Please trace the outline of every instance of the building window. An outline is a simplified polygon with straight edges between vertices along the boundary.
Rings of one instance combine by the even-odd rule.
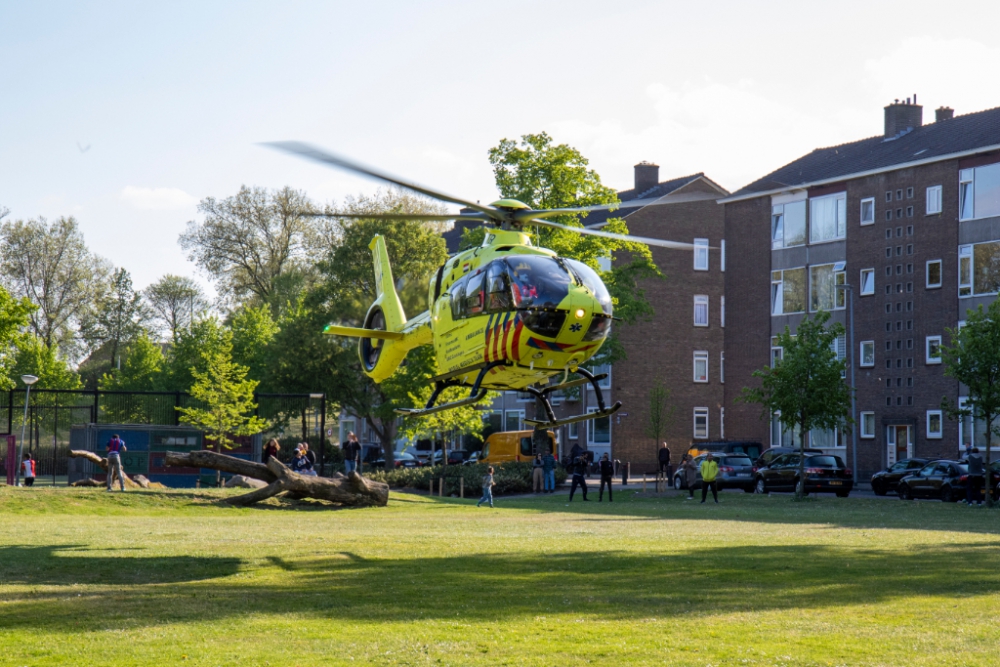
[[[720,439],[725,439],[725,427],[724,423],[725,413],[725,407],[720,407],[720,425],[719,423],[720,431]]]
[[[696,439],[707,439],[709,436],[709,412],[708,408],[694,408],[693,415],[693,437]]]
[[[589,445],[595,445],[610,444],[611,440],[611,427],[610,416],[587,420],[587,436]],[[599,408],[588,408],[588,413],[596,412]]]
[[[912,199],[914,196],[914,189],[912,186],[907,188],[907,193],[906,195],[907,199]]]
[[[815,312],[822,310],[827,311],[844,309],[846,300],[845,289],[836,289],[836,285],[846,284],[845,271],[834,271],[834,264],[810,266],[810,311]]]
[[[709,271],[709,250],[708,239],[700,238],[694,239],[694,270],[701,271]]]
[[[725,380],[724,373],[724,367],[725,359],[724,352],[720,352],[720,383],[724,384]]]
[[[942,212],[942,185],[937,185],[926,188],[926,215],[939,214]]]
[[[992,241],[973,245],[959,246],[959,297],[997,294],[1000,290],[1000,241]]]
[[[931,260],[926,262],[926,288],[929,289],[940,288],[942,284],[942,260]]]
[[[875,436],[875,412],[860,412],[860,437],[863,439],[873,439]]]
[[[846,238],[846,193],[838,193],[831,195],[810,199],[810,214],[809,223],[811,243],[819,243],[832,240]]]
[[[860,367],[874,367],[875,363],[875,345],[874,341],[869,340],[860,342]]]
[[[693,381],[697,383],[708,383],[709,362],[707,351],[695,351],[693,359]]]
[[[596,376],[603,375],[607,376],[598,381],[598,386],[602,389],[611,389],[611,376],[612,368],[610,364],[600,364],[594,366],[590,369],[591,373]],[[593,390],[592,385],[588,384],[588,389]]]
[[[885,234],[886,239],[891,239],[892,237],[892,230],[890,229],[886,229]]]
[[[783,348],[772,344],[771,351],[771,367],[774,368],[779,364],[783,357]]]
[[[725,326],[725,298],[723,295],[720,299],[720,326],[724,328]]]
[[[906,215],[908,218],[912,218],[913,216],[914,211],[914,207],[909,205],[906,209]]]
[[[1000,163],[969,169],[960,170],[959,209],[959,220],[990,217],[1000,215]]]
[[[927,336],[925,344],[926,364],[941,364],[941,338],[940,334],[935,336]]]
[[[942,438],[942,410],[930,410],[926,412],[926,437],[929,439],[938,439]]]
[[[778,315],[805,312],[806,298],[806,268],[801,268],[778,271],[772,271],[772,315]]]
[[[865,269],[860,271],[860,295],[873,295],[875,291],[874,269]]]
[[[907,231],[906,232],[907,236],[912,236],[914,231],[914,227],[912,225],[908,225],[907,227]]]
[[[568,438],[572,440],[578,439],[579,435],[578,430],[579,423],[575,422],[568,425]]]
[[[902,189],[898,189],[897,191],[896,189],[896,199],[900,201],[903,199],[903,191]]]
[[[522,430],[523,422],[525,411],[523,410],[507,410],[505,413],[504,431],[517,431]]]
[[[701,327],[705,327],[709,326],[709,297],[705,295],[694,295],[694,326]]]
[[[867,198],[860,201],[860,225],[869,225],[874,224],[875,210],[875,198]]]
[[[892,192],[888,190],[885,194],[885,201],[887,202],[891,202],[892,200]]]
[[[724,239],[720,241],[720,271],[725,272],[726,254],[726,243]]]
[[[802,201],[773,206],[772,211],[772,249],[804,245],[806,240],[806,201]]]
[[[959,292],[959,297],[972,296],[972,277],[973,245],[959,246],[959,274],[958,278]]]

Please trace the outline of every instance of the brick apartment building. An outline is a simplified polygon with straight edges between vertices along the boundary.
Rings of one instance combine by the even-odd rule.
[[[650,389],[659,381],[671,392],[672,420],[665,434],[675,460],[697,439],[724,437],[723,378],[723,328],[725,323],[724,276],[724,209],[715,202],[729,193],[702,173],[660,182],[658,165],[640,162],[634,169],[634,188],[617,193],[621,201],[650,200],[649,205],[609,213],[592,213],[582,221],[589,227],[600,227],[608,217],[624,217],[634,235],[694,243],[704,248],[693,252],[652,247],[653,258],[665,277],[641,282],[641,287],[655,311],[651,321],[616,326],[628,358],[613,367],[592,367],[593,372],[610,374],[601,386],[608,405],[620,399],[624,406],[616,416],[561,427],[557,436],[564,456],[576,445],[594,452],[596,458],[606,452],[623,461],[631,461],[634,471],[654,468],[658,446],[647,434]],[[531,395],[509,392],[495,400],[488,415],[496,429],[513,430],[524,428],[522,419],[534,417],[535,403]],[[593,389],[587,387],[576,395],[557,398],[552,402],[559,417],[597,410]],[[451,252],[456,252],[462,229],[459,225],[444,235]]]
[[[729,256],[725,274],[729,324],[725,342],[727,435],[778,445],[797,443],[801,435],[782,431],[775,421],[761,420],[759,406],[736,402],[741,388],[754,382],[751,373],[781,356],[771,339],[788,325],[793,332],[805,314],[828,309],[833,320],[848,325],[848,292],[835,286],[846,283],[853,292],[854,346],[850,352],[843,341],[838,350],[854,364],[857,392],[858,469],[861,478],[906,456],[954,457],[974,433],[982,445],[983,425],[949,420],[940,410],[941,398],[962,401],[962,387],[944,374],[938,349],[949,329],[960,325],[966,310],[991,301],[1000,289],[1000,232],[1000,108],[955,117],[950,108],[938,108],[934,124],[922,124],[922,108],[914,98],[887,105],[883,135],[838,146],[817,149],[722,199]],[[850,435],[838,432],[813,432],[812,444],[839,454],[852,465]]]

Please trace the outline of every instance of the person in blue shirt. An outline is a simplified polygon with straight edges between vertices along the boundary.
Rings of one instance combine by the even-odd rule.
[[[117,476],[120,486],[120,491],[125,492],[124,477],[121,461],[121,456],[127,449],[124,442],[120,438],[118,434],[114,434],[106,446],[108,467],[107,476],[107,491],[112,491],[114,478]]]
[[[553,493],[555,490],[555,473],[556,461],[551,451],[543,456],[541,460],[544,479],[544,493]]]

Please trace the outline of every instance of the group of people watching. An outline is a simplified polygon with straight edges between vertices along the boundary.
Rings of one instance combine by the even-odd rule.
[[[311,476],[317,476],[316,468],[316,454],[310,450],[308,443],[301,442],[296,445],[290,467],[293,472]],[[344,458],[344,472],[348,475],[352,472],[360,472],[361,446],[355,434],[351,432],[341,448]],[[262,461],[265,465],[271,457],[278,458],[281,447],[277,438],[271,438],[263,449]]]

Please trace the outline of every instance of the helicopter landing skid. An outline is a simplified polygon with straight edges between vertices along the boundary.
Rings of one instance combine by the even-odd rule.
[[[538,428],[553,428],[565,425],[608,416],[617,412],[622,406],[620,400],[610,407],[606,407],[602,391],[598,382],[606,378],[607,374],[594,375],[583,368],[577,368],[576,373],[584,377],[539,389],[530,386],[526,390],[542,401],[548,420],[532,419],[523,419],[525,424]],[[549,395],[555,391],[588,383],[593,387],[598,405],[598,410],[591,413],[558,419],[556,416],[549,400]]]
[[[488,390],[481,388],[482,381],[490,370],[497,367],[506,365],[507,361],[500,360],[481,365],[476,379],[471,388],[469,396],[463,399],[435,406],[436,400],[445,389],[454,386],[469,386],[448,376],[434,382],[434,389],[425,408],[397,408],[393,411],[398,414],[410,417],[420,417],[460,407],[477,403],[486,397]],[[469,367],[470,371],[475,369]]]

